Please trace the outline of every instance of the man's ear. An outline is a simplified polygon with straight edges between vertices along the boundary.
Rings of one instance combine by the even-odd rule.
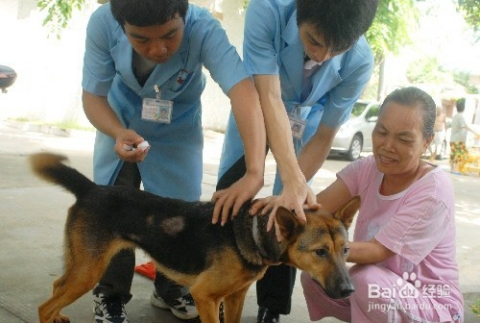
[[[286,241],[288,241],[296,237],[299,233],[303,225],[301,221],[297,218],[295,214],[283,207],[278,207],[275,214],[276,221],[280,230],[281,234]]]
[[[359,196],[356,196],[353,198],[346,204],[343,207],[336,211],[334,218],[338,219],[339,220],[344,224],[347,229],[350,227],[354,217],[360,207],[361,201]]]

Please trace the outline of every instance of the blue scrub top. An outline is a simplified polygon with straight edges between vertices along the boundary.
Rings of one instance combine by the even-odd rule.
[[[347,51],[330,59],[322,64],[311,77],[312,83],[312,92],[302,101],[301,96],[303,76],[304,52],[297,23],[295,0],[251,0],[246,13],[244,43],[244,63],[249,74],[256,75],[279,75],[281,86],[282,98],[288,113],[295,107],[301,107],[301,116],[306,122],[303,138],[294,143],[298,152],[313,135],[321,123],[336,129],[349,118],[353,105],[357,101],[370,78],[374,64],[373,54],[366,40],[363,36]],[[219,172],[219,177],[224,174],[233,163],[244,154],[243,144],[236,128],[235,120],[230,116],[223,149]],[[277,175],[274,191],[275,195],[282,189]]]
[[[139,84],[132,70],[133,49],[122,29],[111,13],[110,4],[105,4],[97,9],[92,15],[88,24],[82,86],[85,91],[100,96],[107,96],[111,106],[123,124],[145,138],[152,146],[145,160],[138,164],[145,190],[162,196],[190,200],[198,200],[201,194],[203,139],[201,120],[201,95],[205,87],[206,80],[201,68],[208,69],[212,77],[219,85],[224,93],[228,93],[234,85],[248,77],[237,51],[229,42],[225,32],[219,23],[207,10],[190,4],[185,20],[185,29],[182,43],[178,51],[167,63],[157,65],[143,87]],[[115,139],[97,130],[94,152],[94,181],[99,184],[112,185],[123,163],[114,152]],[[161,99],[173,101],[173,110],[171,123],[167,124],[141,120],[142,99],[147,98],[156,98],[155,85],[161,88]]]

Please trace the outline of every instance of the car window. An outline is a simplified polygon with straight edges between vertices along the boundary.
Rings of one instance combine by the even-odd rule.
[[[356,102],[353,107],[351,114],[352,117],[357,117],[361,115],[367,106],[367,104],[366,103]]]
[[[378,116],[380,107],[377,105],[373,105],[369,110],[366,115],[366,118],[367,120],[373,117],[377,117]]]

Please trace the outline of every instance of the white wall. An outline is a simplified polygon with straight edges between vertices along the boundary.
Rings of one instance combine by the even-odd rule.
[[[86,0],[87,4],[81,12],[76,11],[67,29],[63,31],[61,39],[48,35],[48,30],[41,25],[46,14],[37,9],[35,0],[1,0],[0,5],[0,65],[6,65],[14,69],[18,75],[16,82],[5,94],[0,93],[0,119],[22,119],[52,123],[74,122],[83,126],[89,126],[81,106],[81,77],[86,23],[91,13],[98,6],[94,0]],[[202,100],[204,106],[203,113],[204,127],[223,131],[230,109],[229,100],[210,78]],[[231,40],[241,53],[241,46],[243,35],[243,16],[241,12],[242,0],[229,0],[222,4],[224,18],[222,22]],[[190,2],[209,7],[213,0],[198,0]]]

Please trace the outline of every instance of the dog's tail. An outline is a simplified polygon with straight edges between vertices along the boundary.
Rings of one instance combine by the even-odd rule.
[[[47,181],[62,186],[74,194],[78,198],[84,195],[96,186],[91,180],[76,170],[63,164],[63,161],[69,160],[65,156],[48,153],[38,153],[30,156],[30,164],[35,174]]]

